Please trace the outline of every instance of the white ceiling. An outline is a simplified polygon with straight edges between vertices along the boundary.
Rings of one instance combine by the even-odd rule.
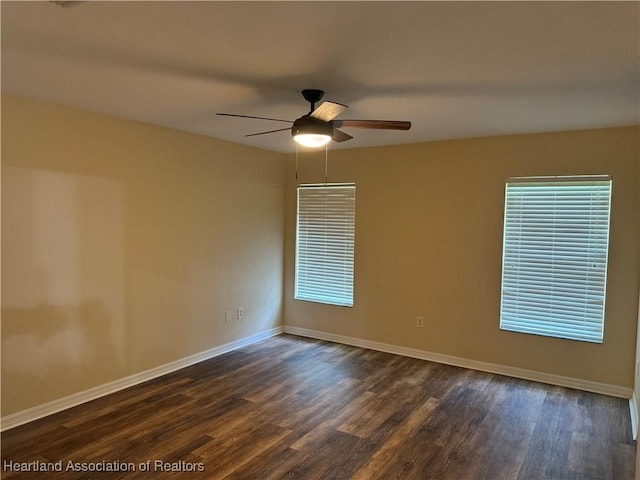
[[[639,2],[112,2],[89,2],[67,9],[48,2],[1,2],[2,91],[202,134],[286,153],[295,149],[288,131],[248,138],[243,135],[287,126],[276,122],[215,116],[216,111],[294,120],[309,110],[299,91],[306,87],[326,90],[325,99],[351,106],[338,118],[408,120],[414,124],[410,131],[347,130],[356,138],[330,148],[348,148],[458,138],[640,124]]]

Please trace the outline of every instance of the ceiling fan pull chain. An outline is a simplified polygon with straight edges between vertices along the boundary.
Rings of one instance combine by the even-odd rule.
[[[328,144],[326,144],[325,147],[325,186],[328,182]]]
[[[294,142],[296,147],[295,162],[295,177],[297,181],[298,179],[298,146],[297,142]]]

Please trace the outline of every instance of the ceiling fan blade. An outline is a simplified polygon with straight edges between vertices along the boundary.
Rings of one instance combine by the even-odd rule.
[[[290,131],[291,129],[292,128],[289,127],[285,128],[273,130],[261,132],[250,134],[245,135],[245,137],[247,137],[261,135],[278,132],[282,131],[286,131],[286,130]]]
[[[216,113],[216,115],[225,116],[256,119],[282,122],[289,123],[293,124],[293,121],[287,120],[277,119],[265,117],[252,116],[244,115],[233,114],[223,113]]]
[[[411,127],[411,122],[407,121],[374,120],[333,120],[334,127],[362,128],[371,129],[380,129],[403,130],[409,130]]]
[[[337,116],[348,108],[347,106],[335,102],[325,101],[312,112],[309,115],[314,118],[327,122],[333,120]]]
[[[336,142],[343,142],[349,140],[353,138],[352,136],[340,130],[336,129],[335,128],[332,136],[332,140]]]

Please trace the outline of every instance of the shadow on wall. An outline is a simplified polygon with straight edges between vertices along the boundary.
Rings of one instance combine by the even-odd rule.
[[[16,98],[3,99],[2,192],[2,307],[5,325],[2,331],[2,412],[5,416],[135,374],[280,325],[282,310],[284,156],[211,139]],[[244,318],[225,323],[224,311],[244,307]]]
[[[124,299],[123,190],[121,184],[113,180],[46,170],[3,166],[2,189],[2,285],[2,414],[6,415],[116,379],[124,370],[125,354],[123,341],[124,323]]]
[[[11,403],[12,393],[29,396],[34,404],[42,403],[42,398],[56,397],[68,394],[70,384],[75,389],[80,381],[87,388],[93,386],[87,381],[101,372],[107,372],[116,360],[113,346],[112,319],[106,306],[98,300],[91,300],[76,306],[62,306],[46,305],[25,309],[2,309],[2,376],[3,390],[7,389],[9,394],[6,398]],[[102,381],[111,379],[105,377]]]

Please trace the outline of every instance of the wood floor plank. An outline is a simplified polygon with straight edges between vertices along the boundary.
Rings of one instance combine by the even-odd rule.
[[[322,443],[325,440],[326,436],[331,434],[347,418],[364,408],[375,397],[375,393],[366,391],[346,405],[342,405],[339,409],[335,410],[335,416],[323,420],[319,423],[311,430],[306,434],[291,445],[290,447],[295,450],[302,450],[306,445]],[[323,414],[323,418],[327,417]]]
[[[538,478],[548,478],[577,477],[577,473],[569,466],[569,451],[574,432],[572,430],[576,413],[575,391],[565,391],[559,387],[550,387],[543,403],[544,416],[537,421],[530,442],[530,446],[528,450],[518,477],[520,479],[534,480]]]
[[[338,470],[342,467],[345,462],[352,461],[352,455],[357,445],[361,440],[357,437],[335,430],[330,430],[325,433],[323,441],[314,443],[311,448],[305,448],[296,459],[295,463],[289,465],[289,469],[284,472],[281,478],[289,478],[315,480],[325,478],[327,474],[335,480],[343,478],[338,474]]]
[[[215,478],[223,479],[239,469],[243,469],[254,457],[264,452],[290,435],[291,431],[269,423],[264,423],[235,433],[231,438],[217,439],[193,451],[208,465],[207,474]]]
[[[31,423],[1,433],[2,479],[13,480],[137,479],[296,480],[628,480],[634,479],[636,441],[632,440],[627,400],[536,383],[338,344],[287,335],[280,335]],[[6,468],[6,462],[55,462],[59,460],[90,463],[118,461],[135,465],[158,461],[162,465],[201,465],[203,471],[125,471],[108,473],[68,471],[46,473],[46,477]]]
[[[425,402],[412,412],[406,420],[395,431],[372,455],[368,461],[352,476],[352,480],[370,480],[378,478],[384,478],[387,469],[392,462],[397,452],[409,438],[410,440],[417,430],[433,412],[439,403],[437,399],[429,398]]]
[[[498,480],[511,480],[517,478],[530,442],[536,422],[540,420],[545,394],[544,389],[533,388],[528,382],[512,380],[505,384],[500,380],[501,387],[495,393],[495,400],[486,416],[464,446],[456,455],[456,462],[447,469],[448,473],[453,474],[457,472],[471,472],[475,478],[484,478]],[[494,462],[481,462],[477,458],[493,458]],[[473,455],[465,454],[473,451]]]
[[[345,378],[339,380],[335,383],[328,382],[321,390],[316,389],[297,392],[295,396],[289,397],[281,401],[274,401],[265,406],[274,420],[271,421],[284,428],[295,429],[302,434],[306,434],[323,419],[335,414],[337,406],[359,395],[358,386],[360,382],[354,379]]]
[[[188,377],[181,377],[163,384],[156,383],[157,387],[149,388],[151,384],[147,385],[146,388],[140,388],[138,393],[130,392],[129,393],[123,392],[120,399],[114,398],[112,402],[106,403],[101,407],[97,406],[90,412],[86,412],[81,415],[77,415],[70,418],[62,424],[68,428],[74,428],[93,419],[99,418],[130,405],[133,405],[139,402],[145,402],[149,403],[176,393],[182,393],[186,386],[194,381]]]
[[[424,396],[424,390],[397,380],[385,390],[373,397],[369,403],[363,406],[343,423],[337,428],[341,431],[363,438],[369,437],[373,431],[377,429],[381,424],[406,403],[416,401],[416,396]]]

